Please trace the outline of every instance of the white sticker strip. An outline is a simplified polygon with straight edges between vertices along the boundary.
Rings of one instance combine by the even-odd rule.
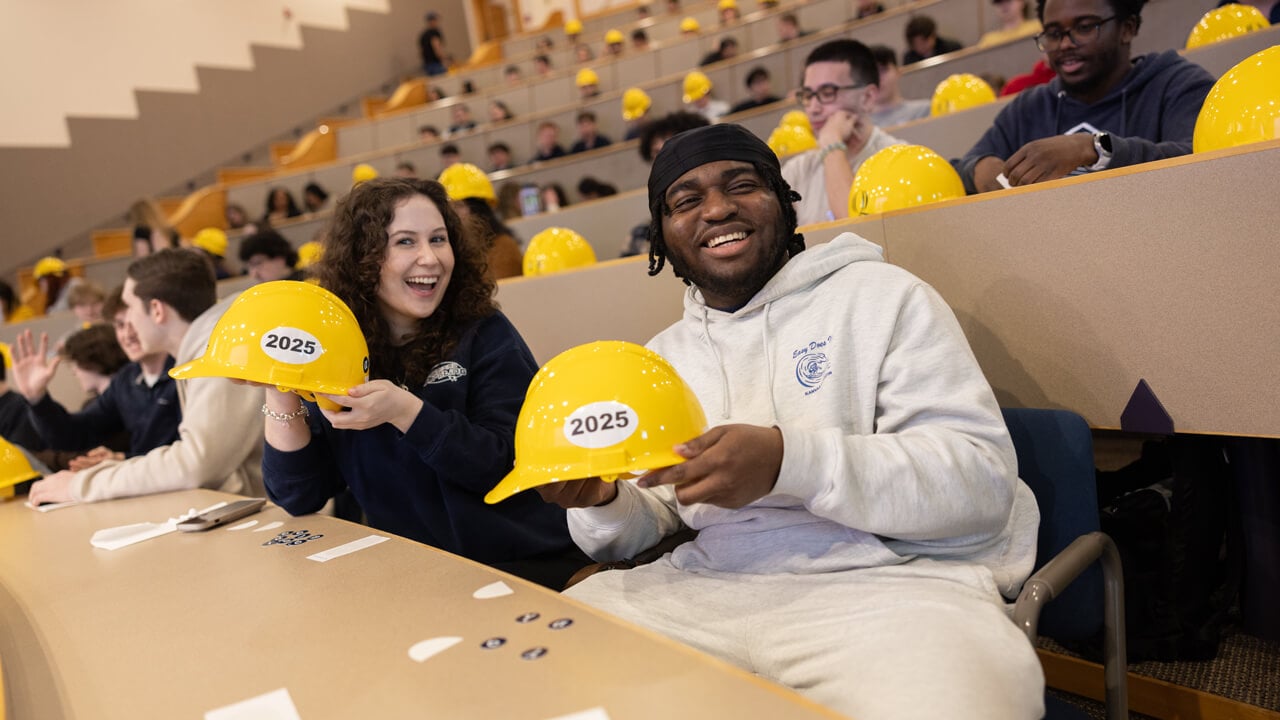
[[[514,591],[502,581],[496,581],[480,588],[473,593],[473,598],[482,600],[495,598],[513,594]]]
[[[565,715],[555,717],[547,720],[610,720],[610,717],[603,707],[595,707],[590,709]]]
[[[249,520],[226,529],[229,531],[233,531],[242,530],[253,526],[258,524],[258,520]]]
[[[283,521],[274,521],[269,523],[268,523],[257,529],[252,531],[256,533],[273,530],[284,525]]]
[[[25,505],[40,512],[47,512],[73,506],[79,504],[77,501],[66,501],[68,502],[56,503],[47,503],[33,507],[30,502],[26,502]]]
[[[223,707],[208,711],[204,715],[204,720],[302,720],[286,687],[274,691]]]
[[[319,562],[324,562],[368,548],[389,540],[387,536],[370,535],[363,538],[311,555],[307,559]]]

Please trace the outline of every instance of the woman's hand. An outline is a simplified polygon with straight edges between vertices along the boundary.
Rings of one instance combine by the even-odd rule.
[[[322,395],[327,399],[348,409],[343,411],[334,411],[322,408],[323,414],[333,427],[339,429],[362,430],[390,423],[402,432],[407,432],[423,407],[423,401],[405,389],[385,379],[379,379],[350,388],[347,395]]]

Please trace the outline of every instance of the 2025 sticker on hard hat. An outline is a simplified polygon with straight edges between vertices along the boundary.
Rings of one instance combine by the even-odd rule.
[[[599,401],[580,406],[565,418],[563,429],[564,435],[569,442],[579,447],[590,449],[606,448],[622,442],[633,434],[638,425],[638,416],[630,406],[616,401]]]
[[[279,326],[262,335],[261,344],[262,351],[273,359],[283,363],[299,365],[311,363],[325,351],[320,342],[314,335],[304,330],[285,326]]]

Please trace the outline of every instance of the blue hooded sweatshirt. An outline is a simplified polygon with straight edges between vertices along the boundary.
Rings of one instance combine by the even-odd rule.
[[[995,156],[1005,161],[1028,142],[1057,135],[1102,132],[1111,134],[1113,153],[1109,168],[1122,167],[1191,153],[1195,123],[1204,100],[1216,79],[1199,66],[1184,59],[1174,50],[1137,57],[1131,69],[1119,85],[1094,104],[1086,104],[1069,96],[1063,88],[1060,78],[1055,78],[1047,84],[1024,90],[997,115],[993,125],[957,165],[968,193],[976,192],[973,178],[975,165],[986,156]]]

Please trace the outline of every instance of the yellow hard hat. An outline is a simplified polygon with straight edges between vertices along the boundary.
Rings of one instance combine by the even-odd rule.
[[[624,120],[629,121],[637,119],[643,116],[648,111],[652,104],[650,96],[641,89],[633,87],[625,90],[622,100],[622,116]]]
[[[963,184],[956,170],[943,158],[931,149],[917,145],[895,145],[883,149],[868,158],[858,169],[850,190],[849,201],[849,216],[868,215],[917,206],[965,195]]]
[[[7,343],[0,342],[0,362],[6,370],[13,367],[13,362],[11,350]]]
[[[361,163],[354,167],[352,173],[352,183],[353,187],[363,182],[379,177],[377,170],[369,164]]]
[[[718,5],[718,10],[737,9],[737,4],[736,0],[719,0]]]
[[[1193,133],[1193,151],[1197,153],[1274,139],[1280,136],[1280,46],[1274,46],[1254,54],[1227,71],[1213,86],[1202,105]]]
[[[588,68],[583,68],[576,74],[575,82],[577,87],[582,87],[590,85],[599,85],[599,78],[596,72]]]
[[[587,266],[595,264],[596,258],[593,248],[581,235],[570,229],[558,227],[550,227],[534,235],[530,241],[523,257],[523,275],[528,276],[540,276]]]
[[[792,110],[784,114],[779,123],[780,126],[798,126],[803,128],[812,133],[812,127],[811,122],[806,113],[800,110]]]
[[[1270,27],[1270,23],[1260,10],[1252,6],[1232,3],[1210,10],[1195,25],[1187,38],[1186,46],[1188,50],[1225,40]]]
[[[707,95],[712,90],[712,84],[710,78],[700,71],[692,71],[686,75],[683,81],[683,102],[687,103],[691,103]]]
[[[564,27],[566,35],[573,36],[580,35],[583,31],[583,25],[581,21],[577,19],[571,19],[566,22]]]
[[[4,438],[0,436],[0,491],[4,491],[0,495],[11,496],[13,486],[28,480],[40,478],[41,474],[35,470],[28,458],[21,449]]]
[[[792,125],[780,125],[770,133],[767,143],[780,160],[795,154],[817,148],[817,141],[812,132],[803,127]]]
[[[616,29],[611,29],[606,32],[604,40],[606,44],[621,44],[625,42],[625,38],[622,32]]]
[[[228,239],[226,233],[220,229],[211,227],[200,230],[192,240],[192,245],[218,257],[225,257],[228,246]]]
[[[966,73],[950,75],[936,86],[931,102],[931,116],[939,116],[993,102],[996,98],[995,92],[987,82],[976,75]]]
[[[685,460],[673,451],[674,446],[699,436],[706,430],[705,416],[696,395],[663,357],[639,345],[619,341],[600,341],[572,348],[551,359],[533,378],[518,418],[515,435],[515,467],[484,499],[493,504],[524,490],[551,483],[594,477],[613,482],[623,474],[672,466]]]
[[[323,253],[323,246],[321,242],[313,240],[305,243],[297,249],[297,254],[298,258],[295,268],[299,270],[305,269],[313,265],[319,261]]]
[[[46,276],[55,275],[61,275],[66,273],[67,267],[64,261],[56,257],[48,256],[39,260],[34,267],[33,272],[34,279],[38,279]]]
[[[483,170],[473,164],[467,163],[456,163],[442,170],[438,181],[446,190],[451,200],[458,201],[470,198],[476,198],[485,200],[492,204],[496,204],[497,199],[493,185]]]
[[[700,31],[700,24],[696,19],[690,16],[683,19],[680,24],[680,31],[683,33],[696,33]]]
[[[281,280],[258,284],[244,291],[216,323],[203,356],[170,370],[170,376],[176,379],[223,377],[273,385],[283,391],[292,391],[329,409],[340,409],[337,405],[314,394],[344,395],[350,387],[367,382],[369,367],[367,343],[354,315],[340,298],[317,285],[298,281]]]

